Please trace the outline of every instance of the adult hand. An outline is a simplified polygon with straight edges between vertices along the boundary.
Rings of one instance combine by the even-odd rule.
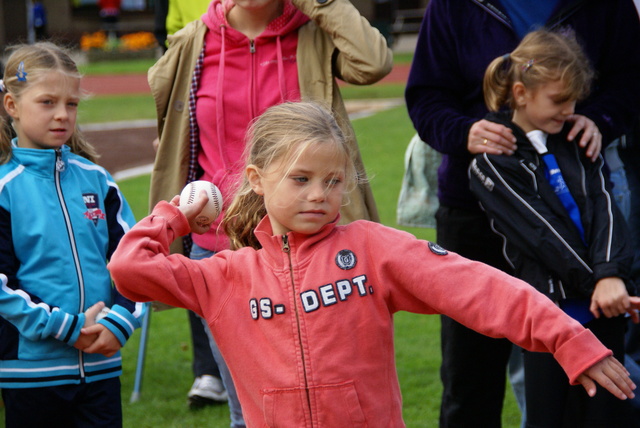
[[[474,123],[470,128],[467,145],[468,150],[472,154],[486,153],[499,155],[502,154],[512,155],[517,148],[516,139],[511,129],[503,125],[483,119]]]
[[[567,141],[573,141],[580,131],[584,131],[578,145],[582,148],[587,147],[586,154],[593,162],[598,158],[602,148],[602,137],[595,123],[590,119],[585,116],[577,114],[573,114],[568,117],[566,121],[573,122],[573,126],[567,137]]]
[[[590,367],[577,378],[577,382],[583,386],[590,397],[593,397],[596,393],[596,387],[595,383],[599,384],[618,398],[622,400],[634,398],[633,390],[637,387],[629,377],[629,373],[620,362],[613,357],[610,356]]]

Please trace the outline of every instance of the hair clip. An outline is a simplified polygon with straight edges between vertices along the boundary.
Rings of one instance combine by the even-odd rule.
[[[4,93],[6,88],[2,79],[0,79],[0,93]]]
[[[26,82],[27,81],[26,77],[28,73],[25,72],[24,63],[22,60],[19,64],[16,74],[18,81],[22,82]]]
[[[527,72],[533,65],[535,61],[534,59],[530,59],[522,66],[522,70],[523,72]]]

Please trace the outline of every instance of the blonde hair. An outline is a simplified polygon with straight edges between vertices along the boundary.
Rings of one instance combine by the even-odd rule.
[[[562,81],[565,85],[565,90],[561,97],[570,100],[578,101],[588,96],[594,76],[594,72],[584,52],[572,33],[568,31],[562,32],[555,32],[547,30],[536,30],[526,35],[516,49],[509,54],[494,59],[489,65],[485,73],[483,84],[485,103],[490,111],[497,111],[505,105],[514,110],[516,106],[512,93],[512,87],[515,82],[522,82],[526,89],[535,91],[540,85],[556,81]]]
[[[32,84],[38,81],[45,73],[58,72],[70,77],[79,79],[82,77],[75,63],[64,48],[50,42],[40,42],[30,45],[20,45],[10,48],[12,52],[7,61],[4,72],[3,80],[5,91],[12,94],[17,101],[25,91]],[[11,139],[14,134],[10,118],[0,114],[0,165],[8,162],[11,157]],[[98,155],[94,148],[85,140],[77,127],[67,143],[72,151],[92,161],[97,159]],[[19,67],[28,73],[26,79],[20,77]]]
[[[343,129],[328,109],[319,104],[311,102],[285,102],[268,109],[252,123],[247,133],[248,142],[247,147],[246,164],[255,166],[265,172],[273,163],[282,161],[286,166],[285,171],[293,165],[306,149],[315,144],[332,144],[336,149],[336,155],[345,159],[345,195],[357,185],[361,180],[356,168],[354,159],[355,155],[347,143]],[[252,231],[266,214],[263,196],[256,194],[252,189],[246,175],[242,181],[232,202],[226,212],[222,225],[233,249],[249,246],[258,249],[260,246]]]

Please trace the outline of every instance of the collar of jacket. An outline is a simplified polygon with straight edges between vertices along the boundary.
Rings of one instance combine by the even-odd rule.
[[[586,0],[582,0],[566,1],[560,0],[550,19],[545,25],[546,28],[553,29],[559,27],[584,4]],[[502,6],[498,0],[494,0],[490,1],[486,0],[472,0],[472,2],[478,5],[504,24],[510,28],[512,28],[512,23],[506,12],[502,10]]]
[[[501,111],[499,112],[490,112],[486,117],[487,120],[509,127],[513,132],[517,140],[518,147],[513,156],[527,162],[527,167],[532,170],[538,169],[541,161],[541,158],[537,151],[531,143],[526,134],[520,127],[511,121],[512,111]],[[578,150],[576,145],[565,140],[572,125],[566,122],[560,133],[548,135],[547,143],[547,147],[552,154],[561,151],[566,153],[570,146],[573,144],[574,150]],[[575,141],[579,139],[581,134],[579,134]]]
[[[310,235],[293,232],[289,232],[285,235],[275,235],[273,233],[269,217],[267,214],[259,223],[254,232],[261,245],[263,250],[263,254],[277,264],[281,263],[284,245],[285,236],[288,244],[290,253],[295,253],[297,261],[301,262],[300,255],[311,254],[311,250],[314,246],[319,244],[335,230],[340,218],[339,214],[335,220],[322,227],[317,233]]]
[[[12,156],[14,161],[23,166],[30,172],[46,178],[52,177],[56,171],[57,150],[51,149],[38,149],[18,147],[12,147]],[[65,166],[67,165],[70,152],[70,148],[65,145],[60,149],[61,159]],[[65,170],[67,168],[62,168],[61,172]]]

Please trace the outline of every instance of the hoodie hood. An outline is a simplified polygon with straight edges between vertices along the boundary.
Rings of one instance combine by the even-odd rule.
[[[226,17],[228,13],[235,5],[234,0],[215,0],[210,4],[206,13],[202,16],[202,20],[209,30],[221,34],[225,32],[229,42],[242,42],[246,41],[246,36],[231,27],[228,22]],[[257,39],[267,38],[271,38],[285,35],[294,31],[310,19],[293,5],[290,0],[285,0],[283,13],[269,24],[265,30]]]

